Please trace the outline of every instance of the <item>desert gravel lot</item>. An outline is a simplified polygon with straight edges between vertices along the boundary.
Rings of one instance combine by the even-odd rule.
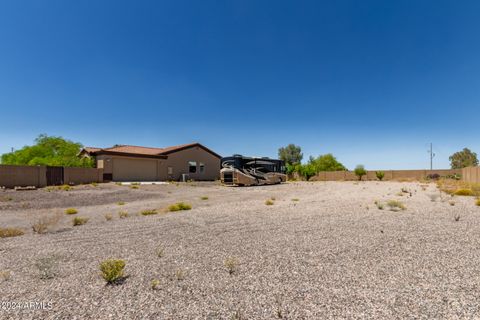
[[[441,196],[435,184],[423,185],[410,182],[296,182],[279,185],[244,188],[223,187],[215,183],[195,183],[143,186],[138,189],[110,184],[76,187],[72,190],[0,191],[0,226],[23,228],[27,234],[18,237],[0,238],[0,272],[10,275],[0,278],[0,300],[4,302],[52,302],[52,310],[0,310],[0,319],[334,319],[467,319],[480,318],[480,211],[471,197]],[[99,273],[99,262],[109,258],[125,259],[127,278],[119,285],[106,285]],[[41,235],[31,232],[31,226],[40,215],[62,214],[61,223],[51,232]],[[144,209],[160,209],[179,201],[191,203],[192,210],[144,216],[137,214]],[[65,208],[78,209],[76,216],[89,217],[87,225],[72,227],[70,216],[63,213]],[[52,279],[41,279],[37,265],[41,259],[51,261]],[[382,204],[391,199],[402,200],[407,210],[392,211],[385,205],[381,211],[374,202]],[[239,262],[234,274],[227,272],[224,262],[230,256]],[[119,218],[118,211],[127,211],[130,216],[124,219]],[[154,278],[160,281],[155,291],[150,285]],[[273,206],[264,204],[268,198],[275,198]],[[107,222],[103,216],[109,212],[114,219]],[[164,248],[163,258],[156,255],[159,248]]]

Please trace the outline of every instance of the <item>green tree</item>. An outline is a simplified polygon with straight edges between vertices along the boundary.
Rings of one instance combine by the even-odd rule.
[[[346,167],[341,163],[331,154],[324,154],[326,155],[321,155],[314,159],[312,156],[309,161],[314,167],[316,173],[324,171],[345,171]]]
[[[19,150],[9,153],[3,154],[1,158],[1,164],[20,165],[42,165],[57,166],[80,167],[93,167],[94,163],[93,159],[87,158],[81,158],[77,156],[82,148],[82,144],[73,142],[60,137],[49,136],[42,134],[35,139],[35,144],[31,146],[26,146]]]
[[[449,157],[452,169],[460,169],[466,167],[474,166],[478,166],[479,162],[477,155],[475,152],[473,152],[467,148],[464,148],[463,150],[455,153]]]
[[[301,147],[293,144],[289,144],[288,146],[279,148],[278,153],[278,157],[285,162],[286,165],[293,165],[300,164],[302,159],[303,159],[303,155],[301,151]]]
[[[357,165],[355,169],[354,170],[355,175],[359,178],[359,181],[362,180],[362,177],[367,174],[367,173],[363,165]]]
[[[377,171],[375,172],[377,179],[379,179],[381,182],[385,176],[385,172],[383,171]]]

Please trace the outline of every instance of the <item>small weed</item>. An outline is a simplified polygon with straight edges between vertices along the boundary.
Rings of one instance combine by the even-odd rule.
[[[49,256],[47,257],[40,258],[36,261],[35,265],[38,270],[40,279],[45,280],[54,278],[57,274],[56,268],[57,266],[57,260],[55,256]]]
[[[117,205],[121,206],[125,205],[125,202],[121,201],[116,203],[118,204]]]
[[[160,284],[160,280],[156,279],[155,279],[151,281],[151,289],[153,290],[157,290],[157,289]]]
[[[119,182],[114,183],[118,186],[122,186],[122,184],[123,183]]]
[[[63,186],[59,186],[58,189],[59,190],[68,191],[73,190],[73,187],[69,185],[61,185]]]
[[[137,185],[132,185],[134,184],[130,185],[130,188],[133,189],[139,189],[139,186]]]
[[[140,182],[132,182],[131,185],[134,186],[140,186],[141,185]]]
[[[224,264],[228,271],[230,275],[231,275],[236,272],[238,265],[238,260],[234,257],[227,257],[229,258],[225,259]]]
[[[459,221],[461,217],[460,214],[456,214],[454,217],[454,221],[457,222]]]
[[[79,213],[78,212],[78,210],[74,208],[69,208],[65,210],[65,214],[71,215]]]
[[[397,200],[389,200],[387,203],[387,205],[390,209],[392,211],[406,210],[406,209],[405,205],[401,202]]]
[[[184,280],[186,277],[185,272],[181,269],[177,269],[175,272],[175,278],[180,281]]]
[[[475,195],[473,190],[469,189],[459,189],[455,191],[454,194],[458,196],[473,196]]]
[[[183,202],[180,202],[169,206],[168,209],[168,210],[172,212],[175,211],[190,210],[192,208],[191,205]]]
[[[140,214],[145,216],[158,214],[157,210],[155,209],[147,209],[140,212]]]
[[[100,267],[101,274],[103,278],[107,283],[108,284],[113,284],[121,280],[124,276],[124,269],[126,264],[124,260],[110,259],[101,262]]]
[[[106,221],[111,221],[113,219],[113,215],[109,213],[108,213],[104,215]]]
[[[275,197],[271,197],[270,200],[275,201],[277,199]]]
[[[203,200],[207,200],[210,198],[207,196],[203,196],[199,199]]]
[[[476,206],[480,206],[480,198],[477,198],[475,202]]]
[[[291,201],[296,202],[301,201],[297,198],[293,198],[292,200],[291,198]]]
[[[16,228],[1,228],[0,226],[0,238],[14,237],[24,235],[24,231],[22,229]]]
[[[89,219],[85,217],[74,217],[72,220],[73,227],[74,226],[78,226],[83,225],[87,223]]]
[[[164,249],[161,245],[157,250],[156,253],[159,258],[162,258],[164,255]]]
[[[118,214],[120,219],[123,219],[128,217],[129,216],[128,212],[124,211],[120,211]]]
[[[11,275],[10,271],[0,271],[0,283],[3,282],[9,281],[11,279]]]
[[[89,184],[93,187],[97,187],[98,185],[98,183],[94,182],[93,182]]]
[[[274,203],[275,202],[270,199],[268,199],[265,201],[265,205],[273,205]]]
[[[59,211],[58,213],[55,214],[50,216],[45,216],[41,217],[38,219],[36,221],[32,226],[32,230],[36,233],[41,234],[43,234],[57,226],[61,219],[62,215]]]

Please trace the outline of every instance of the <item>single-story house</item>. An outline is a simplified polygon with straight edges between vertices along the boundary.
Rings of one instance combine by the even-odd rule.
[[[183,174],[188,175],[188,179],[197,180],[214,180],[219,178],[220,164],[221,156],[199,143],[192,143],[183,145],[161,148],[156,148],[125,145],[116,145],[110,148],[102,148],[86,147],[81,150],[80,156],[87,157],[94,157],[96,160],[97,168],[103,168],[104,180],[109,181],[154,181],[181,180]]]

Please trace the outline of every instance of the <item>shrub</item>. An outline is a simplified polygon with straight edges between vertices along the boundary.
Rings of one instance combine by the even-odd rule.
[[[69,215],[77,214],[78,212],[78,210],[74,208],[69,208],[65,210],[65,213]]]
[[[108,214],[104,214],[106,215],[104,216],[106,221],[109,221],[113,219],[113,215],[109,213],[106,213]]]
[[[85,217],[76,217],[72,219],[73,226],[78,226],[83,225],[87,223],[89,219]]]
[[[479,206],[480,206],[480,198],[477,198],[475,202],[476,205]]]
[[[296,202],[300,201],[298,198],[294,198],[292,199],[290,200]]]
[[[182,269],[178,269],[175,271],[175,275],[176,279],[180,281],[185,279],[186,276],[184,271]]]
[[[141,214],[145,216],[158,214],[157,210],[155,209],[149,209],[141,211]]]
[[[121,211],[118,213],[119,217],[119,218],[123,219],[128,217],[128,215],[129,217],[128,212],[124,211]]]
[[[61,219],[62,215],[59,211],[58,213],[55,214],[50,216],[45,216],[41,217],[38,219],[36,221],[32,226],[32,230],[36,233],[41,234],[43,234],[57,226]]]
[[[116,203],[118,204],[117,205],[121,206],[125,205],[125,202],[121,201]]]
[[[199,199],[203,200],[207,200],[210,198],[207,196],[203,196]]]
[[[169,211],[173,211],[190,210],[192,208],[191,205],[183,202],[180,202],[169,206],[168,209]]]
[[[57,273],[56,269],[57,265],[57,260],[55,256],[47,256],[49,257],[44,257],[37,260],[35,264],[39,272],[40,278],[41,279],[45,280],[47,279],[51,279],[55,277]]]
[[[164,255],[164,249],[161,245],[157,250],[157,252],[156,253],[159,258],[163,257]]]
[[[130,188],[133,189],[139,189],[139,186],[137,185],[132,184],[131,186],[130,184]]]
[[[13,237],[24,235],[24,231],[22,229],[16,228],[0,228],[0,238]]]
[[[355,169],[354,170],[355,175],[358,177],[359,181],[362,180],[362,177],[367,174],[367,173],[363,165],[357,165]]]
[[[382,181],[385,176],[385,175],[384,171],[376,171],[375,173],[378,180]]]
[[[108,284],[113,284],[118,281],[122,279],[124,276],[123,272],[126,264],[124,260],[110,259],[101,262],[100,267],[101,274],[103,278],[107,283]]]
[[[93,187],[97,187],[98,185],[98,183],[96,182],[92,182],[90,185]]]
[[[156,279],[155,279],[151,281],[151,286],[152,290],[156,290],[157,288],[160,284],[160,280]]]
[[[455,191],[454,194],[460,196],[474,196],[474,191],[470,189],[459,189]]]
[[[234,257],[228,257],[224,262],[224,264],[227,269],[229,273],[230,274],[232,275],[237,269],[238,264],[238,260]]]
[[[428,174],[427,176],[427,180],[436,180],[440,179],[440,175],[436,173],[432,174]]]
[[[267,199],[265,202],[266,205],[273,205],[274,203],[275,202],[270,199]]]
[[[8,271],[0,271],[0,281],[1,279],[0,283],[6,281],[10,280],[11,276],[11,275],[10,271],[6,270]]]
[[[406,210],[406,209],[405,205],[401,202],[397,200],[390,200],[387,202],[387,206],[391,209],[389,210],[395,211],[402,210]]]
[[[377,207],[379,210],[383,210],[384,209],[384,205],[378,201],[376,201],[374,202]]]

